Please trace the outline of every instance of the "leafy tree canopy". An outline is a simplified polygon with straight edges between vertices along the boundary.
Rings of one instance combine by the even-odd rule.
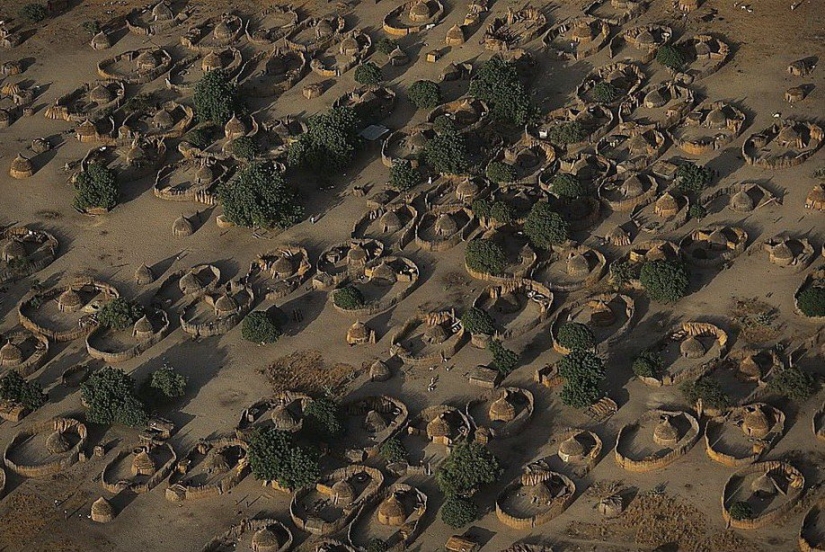
[[[450,131],[436,134],[426,145],[424,151],[424,159],[427,164],[440,174],[464,174],[469,169],[470,161],[465,138],[457,132]]]
[[[551,191],[559,197],[570,199],[585,196],[588,192],[587,188],[575,175],[568,173],[558,173],[553,179],[551,186]]]
[[[809,286],[797,295],[797,305],[802,314],[808,317],[820,317],[825,316],[825,287],[821,286]]]
[[[588,136],[588,132],[582,123],[575,121],[571,121],[552,126],[548,131],[548,139],[556,145],[563,146],[584,141]]]
[[[672,303],[677,301],[687,294],[689,283],[689,274],[684,264],[675,260],[654,260],[643,264],[640,271],[640,281],[650,297],[655,301],[661,303]]]
[[[560,214],[553,210],[551,206],[546,202],[537,202],[532,207],[530,212],[526,218],[524,225],[524,233],[533,246],[543,249],[548,249],[552,246],[562,243],[567,240],[569,232],[569,225]]]
[[[348,310],[357,309],[363,307],[366,303],[365,299],[360,290],[355,287],[350,285],[334,291],[333,298],[334,304],[343,309]]]
[[[314,485],[320,477],[319,454],[315,448],[300,446],[295,443],[293,434],[270,427],[265,427],[257,430],[253,435],[250,441],[248,454],[252,472],[255,478],[261,480],[276,481],[283,487],[293,490]]]
[[[379,449],[379,454],[384,461],[391,463],[404,462],[407,458],[408,452],[401,442],[397,437],[393,437],[383,442]]]
[[[499,340],[492,340],[489,345],[489,348],[493,356],[492,366],[501,374],[505,376],[512,372],[519,363],[520,357],[517,353],[509,349],[505,348]]]
[[[252,137],[247,136],[243,136],[233,140],[231,144],[232,152],[236,157],[247,160],[252,160],[258,155],[259,151],[258,144]]]
[[[506,61],[498,57],[494,57],[483,64],[470,84],[469,93],[473,96],[485,101],[490,105],[491,116],[502,122],[522,126],[535,119],[537,112],[519,76],[515,62]]]
[[[817,382],[813,375],[794,366],[785,368],[773,375],[768,384],[769,390],[783,396],[795,401],[801,402],[806,400],[816,393],[817,389]]]
[[[42,388],[37,381],[28,381],[24,378],[15,370],[9,370],[0,380],[0,399],[14,403],[20,404],[31,410],[36,410],[46,403],[47,397],[43,392]]]
[[[441,103],[441,91],[439,85],[433,81],[425,80],[418,80],[411,85],[407,91],[408,97],[415,106],[420,109],[433,109]]]
[[[218,125],[223,126],[232,118],[233,114],[240,112],[241,108],[236,87],[230,78],[227,72],[222,69],[217,69],[204,74],[196,85],[193,99],[195,108],[195,112],[198,122],[210,121]]]
[[[73,206],[82,212],[92,208],[99,208],[110,210],[118,204],[119,190],[116,173],[112,170],[99,163],[90,163],[86,170],[78,174],[75,183],[76,191]]]
[[[497,275],[503,273],[507,265],[507,260],[505,251],[499,244],[491,240],[485,239],[479,239],[469,242],[465,251],[465,264],[472,270],[485,273]]]
[[[595,345],[595,337],[593,332],[587,325],[574,322],[563,323],[558,329],[557,334],[557,339],[560,345],[565,348],[570,350],[585,349],[592,349]]]
[[[418,170],[414,168],[409,160],[401,160],[393,163],[390,169],[390,185],[394,188],[400,191],[405,191],[410,189],[416,185],[421,181],[421,176]]]
[[[686,193],[691,192],[698,193],[705,189],[711,183],[713,176],[712,170],[688,161],[678,166],[675,175],[675,181],[678,189]]]
[[[658,378],[664,365],[663,357],[656,351],[648,349],[640,352],[634,360],[631,367],[635,375],[641,377]]]
[[[486,175],[488,179],[495,183],[505,183],[514,181],[517,175],[514,167],[509,164],[497,161],[494,161],[489,163],[486,169]]]
[[[186,376],[177,372],[170,366],[165,366],[152,372],[150,379],[150,387],[163,395],[164,398],[169,399],[179,398],[184,396],[188,380]]]
[[[355,82],[365,85],[377,85],[383,81],[383,77],[381,69],[374,62],[368,62],[360,64],[355,70],[354,75]]]
[[[339,436],[344,433],[344,428],[339,407],[335,402],[327,398],[322,398],[311,401],[304,410],[304,429],[308,430],[311,435],[327,439]]]
[[[462,497],[449,497],[444,503],[441,510],[441,518],[444,523],[453,528],[457,529],[465,526],[476,520],[478,516],[478,507],[471,499]]]
[[[502,470],[498,460],[489,449],[477,442],[458,444],[439,467],[436,473],[436,481],[441,491],[448,497],[465,497],[470,495],[482,485],[495,482],[501,474]]]
[[[610,83],[605,81],[601,81],[594,86],[592,90],[593,98],[600,103],[610,103],[619,98],[620,91],[617,87]]]
[[[565,380],[564,386],[561,392],[562,403],[575,408],[585,408],[597,402],[601,397],[600,386],[605,377],[605,368],[602,360],[592,352],[580,349],[573,351],[558,362],[559,373]]]
[[[266,311],[255,311],[247,315],[243,320],[241,330],[243,338],[248,341],[261,344],[272,343],[278,340],[282,333],[280,327]]]
[[[679,48],[671,44],[667,44],[660,47],[657,52],[656,58],[659,63],[675,71],[678,71],[682,69],[687,61],[687,59],[683,51]]]
[[[288,153],[288,163],[292,166],[308,168],[318,171],[335,174],[347,168],[352,162],[361,143],[361,139],[358,135],[359,120],[354,110],[349,107],[344,106],[333,108],[326,113],[314,115],[307,122],[308,131],[301,135],[299,139],[290,146]]]
[[[702,377],[695,381],[689,381],[684,383],[681,388],[683,394],[688,403],[695,404],[700,398],[706,407],[721,409],[727,408],[731,403],[730,398],[724,391],[719,381],[710,377]]]
[[[218,193],[224,212],[224,216],[231,222],[239,226],[265,228],[275,226],[282,228],[288,228],[302,219],[304,215],[304,211],[294,190],[289,187],[281,174],[272,163],[265,162],[255,162],[241,169],[234,178],[219,187]]]
[[[138,319],[144,315],[144,309],[137,303],[121,297],[118,297],[104,304],[100,309],[97,315],[98,322],[102,325],[118,331],[126,330],[132,327]]]
[[[486,310],[476,307],[472,307],[463,314],[461,321],[465,330],[471,333],[480,334],[491,335],[495,333],[495,324],[493,319]]]
[[[88,409],[86,417],[91,423],[105,424],[116,423],[133,427],[145,425],[148,419],[143,403],[135,396],[134,382],[133,378],[122,370],[106,367],[93,373],[81,386],[81,396]]]

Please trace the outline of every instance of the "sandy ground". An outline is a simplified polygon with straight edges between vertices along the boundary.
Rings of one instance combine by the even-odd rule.
[[[311,180],[298,183],[308,214],[324,215],[315,226],[305,221],[286,232],[255,239],[248,230],[220,230],[213,221],[219,211],[203,212],[203,223],[190,238],[173,239],[170,225],[180,214],[194,215],[194,205],[167,203],[152,196],[150,178],[125,184],[123,203],[107,216],[90,218],[71,209],[72,189],[61,166],[84,155],[88,148],[68,134],[31,179],[15,182],[4,170],[35,136],[57,137],[72,129],[69,124],[44,119],[41,107],[95,76],[94,65],[104,57],[146,45],[147,40],[127,34],[109,51],[92,52],[80,23],[127,12],[136,3],[87,1],[43,25],[20,48],[0,51],[0,60],[31,58],[34,62],[21,77],[47,88],[37,101],[40,112],[0,132],[0,224],[27,223],[53,232],[61,242],[59,259],[35,277],[51,285],[77,273],[91,273],[114,284],[126,295],[147,298],[152,293],[133,284],[133,272],[142,263],[163,263],[167,273],[203,262],[217,263],[226,278],[241,275],[255,256],[282,243],[302,243],[314,261],[324,248],[347,238],[352,224],[365,210],[364,200],[347,193],[355,185],[383,186],[389,173],[374,156],[364,156],[356,168],[334,180],[334,190],[321,192]],[[507,529],[489,512],[470,529],[491,552],[518,540],[552,544],[555,550],[644,550],[673,541],[669,550],[794,550],[804,508],[798,508],[780,524],[749,533],[725,534],[718,497],[731,470],[710,461],[700,446],[662,472],[638,475],[623,472],[610,457],[618,428],[655,406],[684,404],[677,389],[650,389],[631,377],[629,358],[675,321],[697,318],[719,321],[727,327],[731,297],[756,297],[779,309],[782,335],[798,344],[818,330],[793,315],[792,293],[806,274],[782,274],[760,253],[740,256],[727,271],[700,271],[691,294],[671,310],[637,299],[637,327],[608,357],[609,393],[622,407],[609,422],[592,428],[604,439],[606,452],[595,470],[578,483],[580,496],[563,516],[531,532]],[[717,33],[731,43],[734,58],[717,73],[692,86],[700,97],[736,102],[749,115],[743,135],[722,150],[697,160],[720,172],[719,186],[754,180],[782,193],[783,202],[740,218],[725,210],[702,221],[736,223],[748,230],[752,248],[781,231],[806,236],[819,248],[825,237],[825,218],[802,208],[815,168],[825,165],[823,149],[801,167],[772,172],[746,166],[739,151],[746,136],[771,124],[773,112],[811,119],[825,114],[825,74],[820,68],[804,79],[787,75],[786,64],[803,56],[825,56],[825,11],[817,0],[806,0],[792,13],[789,0],[751,0],[752,13],[734,7],[731,0],[710,0],[683,20],[665,0],[653,0],[653,6],[636,23],[667,22],[678,34]],[[462,272],[463,246],[437,256],[409,246],[405,252],[422,270],[422,285],[398,307],[367,322],[378,331],[378,344],[349,349],[343,341],[351,319],[332,310],[324,293],[300,290],[277,304],[287,313],[301,308],[305,320],[287,326],[287,335],[274,346],[256,347],[242,341],[238,328],[223,337],[192,341],[179,329],[124,368],[140,379],[166,360],[190,378],[190,389],[177,411],[164,413],[180,427],[172,443],[181,452],[201,438],[231,431],[242,408],[271,392],[261,370],[276,359],[296,351],[320,350],[327,364],[344,363],[360,369],[363,362],[388,355],[390,333],[420,306],[465,308],[484,286],[467,278],[465,285],[450,285],[451,275]],[[138,497],[119,497],[114,504],[124,509],[115,522],[101,527],[87,520],[90,503],[103,493],[98,480],[104,461],[92,460],[44,482],[10,476],[5,498],[0,503],[0,551],[140,550],[193,551],[243,517],[266,512],[286,521],[287,496],[263,488],[250,476],[225,497],[183,504],[166,502],[162,488]],[[531,382],[535,369],[555,360],[546,326],[507,345],[523,351],[525,362],[505,382],[530,388],[536,396],[536,417],[521,436],[491,445],[508,469],[499,482],[478,495],[485,506],[525,463],[555,452],[554,439],[565,427],[588,425],[588,418],[563,406],[555,394]],[[463,378],[469,368],[488,360],[486,353],[467,346],[450,362],[457,367],[448,373],[439,367],[436,391],[425,391],[432,373],[409,368],[385,384],[368,383],[362,373],[349,389],[353,397],[385,392],[402,398],[413,413],[430,404],[462,405],[478,393]],[[595,481],[617,481],[642,493],[661,486],[672,500],[664,511],[687,521],[674,528],[635,512],[623,525],[646,527],[673,540],[637,545],[633,530],[588,529],[588,524],[602,524],[594,508],[597,498],[583,490]],[[409,67],[386,69],[396,91],[423,77],[435,80],[446,63],[487,59],[479,44],[484,25],[435,64],[424,63],[421,53],[442,42],[447,29],[464,18],[464,4],[448,2],[446,19],[427,33],[400,41],[414,57]],[[0,423],[0,443],[4,444],[29,421],[82,412],[78,394],[58,385],[61,371],[87,357],[81,341],[53,346],[50,362],[35,376],[52,395],[48,405],[20,424]],[[536,101],[546,110],[566,105],[584,74],[609,62],[606,50],[583,62],[560,63],[539,52],[534,88]],[[812,437],[809,420],[822,401],[821,394],[802,405],[783,404],[790,429],[767,458],[796,454],[811,485],[821,481],[822,450]],[[273,116],[313,114],[355,85],[349,72],[319,99],[307,102],[300,94],[301,85],[322,80],[312,73],[269,108]],[[418,482],[431,497],[424,532],[413,548],[424,552],[439,549],[452,532],[436,515],[442,499],[431,480]],[[382,15],[397,3],[361,2],[347,17],[348,27],[360,26],[379,39]],[[15,306],[32,283],[32,278],[9,286],[0,295],[2,330],[16,326]],[[422,121],[426,115],[402,100],[386,124],[393,128]],[[543,5],[551,23],[579,13],[583,1]],[[782,99],[786,88],[803,82],[816,86],[808,98],[793,108]],[[93,428],[92,442],[107,443],[134,435],[120,428]],[[225,2],[197,2],[197,19],[227,8]],[[244,16],[257,12],[262,4],[246,1],[230,6]],[[599,237],[625,218],[615,214],[591,233]],[[179,34],[169,32],[150,39],[157,45],[176,44]],[[810,353],[801,361],[804,369],[821,370],[822,360]],[[666,72],[654,64],[647,68],[651,83],[667,79]],[[492,7],[496,16],[523,4],[501,0]],[[14,16],[19,2],[0,1],[1,16]],[[334,4],[306,5],[315,14],[328,13]],[[451,99],[464,92],[465,81],[450,89]],[[670,237],[682,238],[696,223],[690,223]],[[673,147],[662,158],[684,157]],[[146,89],[164,85],[160,79]]]

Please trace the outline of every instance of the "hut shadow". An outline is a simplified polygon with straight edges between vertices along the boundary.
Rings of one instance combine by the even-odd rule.
[[[36,58],[32,57],[24,57],[19,60],[19,61],[21,65],[22,73],[26,73],[24,72],[30,67],[36,63]]]
[[[712,170],[716,175],[716,183],[734,174],[746,164],[739,148],[727,148],[719,155],[715,157],[704,166]]]
[[[367,327],[376,332],[376,343],[379,344],[383,338],[388,337],[391,333],[391,323],[392,315],[395,309],[396,308],[392,308],[372,318],[365,322]]]
[[[226,282],[238,276],[241,269],[240,263],[235,258],[228,257],[211,263],[216,266],[221,272],[221,281]]]
[[[475,525],[473,525],[466,531],[465,535],[479,544],[482,548],[488,544],[496,534],[495,532]]]
[[[125,204],[137,199],[152,188],[154,181],[154,174],[150,174],[139,178],[129,180],[128,185],[124,186],[125,182],[119,181],[120,191],[120,204]]]
[[[121,515],[123,512],[139,495],[131,490],[124,490],[119,493],[108,500],[114,508],[117,515]]]
[[[60,142],[47,151],[40,153],[34,154],[31,160],[35,174],[39,172],[50,162],[54,159],[58,152],[58,149],[66,143],[61,140]]]
[[[37,377],[37,379],[48,393],[50,402],[54,402],[58,403],[77,390],[75,387],[68,387],[62,383],[62,376],[65,371],[71,367],[85,362],[89,359],[84,346],[82,346],[77,350],[66,353],[71,345],[70,343],[52,343],[50,346],[50,355],[53,359],[46,364]]]
[[[285,335],[292,336],[297,335],[306,329],[321,313],[325,309],[327,302],[327,292],[311,291],[302,294],[284,303],[279,307],[286,317],[288,321],[284,331]]]

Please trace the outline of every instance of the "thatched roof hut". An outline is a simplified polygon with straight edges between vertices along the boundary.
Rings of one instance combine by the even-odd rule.
[[[9,341],[0,348],[0,366],[14,366],[23,362],[23,354],[19,347]]]
[[[181,216],[173,222],[172,229],[173,236],[178,237],[184,237],[191,236],[194,232],[194,226],[185,216]]]
[[[816,184],[807,195],[805,203],[805,207],[811,209],[822,211],[825,211],[825,184]]]
[[[83,301],[79,294],[73,289],[69,288],[60,294],[57,300],[59,311],[68,313],[75,312],[83,306]]]
[[[273,410],[271,418],[276,429],[284,431],[291,431],[297,427],[299,423],[299,421],[285,405],[278,405]]]
[[[376,360],[370,367],[370,380],[380,382],[388,380],[391,376],[390,368],[384,362],[380,360]]]
[[[147,315],[144,315],[136,321],[133,328],[132,335],[139,340],[145,340],[151,338],[154,334],[154,329],[152,324]]]
[[[753,211],[755,207],[754,202],[750,195],[745,190],[741,190],[730,197],[729,204],[730,209],[736,212],[745,213]]]
[[[96,51],[103,50],[110,48],[112,44],[110,39],[108,35],[105,31],[101,31],[95,34],[90,43],[91,47]]]
[[[16,239],[12,238],[5,242],[0,252],[0,259],[7,262],[25,258],[27,255],[26,249],[22,242]]]
[[[55,431],[48,436],[46,440],[46,449],[52,454],[61,454],[71,450],[71,444],[60,431]]]
[[[586,257],[580,253],[575,253],[570,256],[567,261],[567,271],[568,275],[576,277],[583,277],[590,273],[590,266]]]
[[[690,359],[698,359],[705,355],[706,351],[704,345],[695,337],[691,336],[680,343],[680,352],[683,357]]]
[[[9,169],[9,174],[12,178],[19,179],[27,178],[32,176],[34,171],[33,166],[30,160],[19,153],[12,162]]]
[[[133,476],[142,475],[147,476],[151,476],[158,470],[155,462],[149,453],[145,450],[141,450],[133,458],[131,466],[131,472]]]
[[[561,460],[565,462],[572,462],[579,461],[585,457],[586,450],[582,442],[578,439],[576,434],[573,434],[562,442],[559,447],[558,454]]]
[[[238,304],[232,297],[226,294],[221,294],[214,304],[215,314],[219,317],[223,317],[228,316],[234,313],[238,310]]]
[[[751,488],[752,493],[762,498],[765,498],[773,496],[777,494],[778,489],[776,481],[771,477],[770,473],[766,472],[752,481]]]
[[[745,434],[758,439],[767,436],[770,431],[771,425],[765,412],[758,406],[754,406],[747,411],[744,416],[742,422],[742,429]]]
[[[113,93],[107,88],[103,84],[99,84],[93,88],[89,92],[89,101],[99,104],[105,104],[111,102],[115,97]]]
[[[391,493],[379,506],[377,510],[377,519],[380,524],[391,526],[402,526],[407,517],[402,502],[397,498],[395,493]]]
[[[605,237],[608,242],[615,246],[625,246],[630,245],[631,241],[629,234],[620,226],[615,226],[611,231],[607,233],[606,237]]]
[[[661,217],[671,217],[676,215],[679,211],[679,204],[675,197],[667,191],[655,202],[654,213]]]
[[[509,397],[507,391],[500,397],[491,403],[488,414],[491,421],[496,421],[509,422],[516,418],[516,409]]]
[[[356,495],[355,490],[351,484],[345,480],[339,480],[331,486],[331,496],[334,503],[339,506],[344,507],[351,505],[355,501]]]
[[[437,416],[430,421],[427,425],[426,430],[427,435],[430,439],[447,437],[451,434],[451,429],[450,425],[443,416]]]
[[[225,137],[232,140],[246,135],[248,131],[247,127],[237,116],[233,114],[232,118],[227,122],[224,128]]]
[[[669,416],[663,416],[661,418],[654,428],[653,437],[654,442],[662,446],[672,447],[679,441],[679,432]]]
[[[250,546],[253,552],[278,552],[281,548],[282,544],[276,532],[268,527],[263,527],[254,533],[251,540]]]
[[[436,220],[434,226],[435,235],[442,237],[446,237],[450,236],[458,231],[458,225],[453,217],[448,213],[441,213]]]
[[[202,59],[201,65],[203,72],[209,72],[215,70],[221,69],[223,66],[223,62],[221,58],[221,55],[213,51],[208,54]]]
[[[413,5],[409,12],[409,18],[412,22],[417,23],[421,23],[427,21],[431,16],[431,12],[429,4],[425,0],[421,0]]]
[[[464,33],[463,27],[459,25],[455,25],[448,30],[445,40],[445,43],[449,46],[459,46],[465,43],[466,39]]]
[[[395,232],[401,229],[403,225],[401,219],[395,211],[387,211],[380,219],[380,225],[383,231],[387,233]]]
[[[91,520],[100,523],[106,523],[112,521],[115,516],[115,511],[110,502],[103,497],[99,497],[91,506]]]
[[[138,285],[148,285],[154,281],[154,275],[149,267],[144,263],[136,270],[135,275],[135,280]]]

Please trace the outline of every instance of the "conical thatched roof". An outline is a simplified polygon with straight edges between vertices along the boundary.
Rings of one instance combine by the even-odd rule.
[[[664,106],[667,102],[667,100],[662,94],[659,88],[655,88],[646,94],[643,100],[644,106],[650,109]]]
[[[674,444],[679,441],[679,434],[678,430],[672,422],[670,416],[663,416],[654,428],[653,438],[656,443],[666,447]]]
[[[755,206],[752,198],[745,190],[741,190],[732,196],[731,197],[729,203],[731,209],[737,212],[752,212]]]
[[[380,360],[376,360],[370,367],[370,378],[374,381],[385,381],[390,378],[391,374],[388,366],[384,362]]]
[[[449,436],[451,432],[451,428],[448,422],[445,420],[443,416],[438,416],[430,421],[427,425],[426,430],[428,438],[445,437]]]
[[[211,168],[207,164],[203,164],[196,170],[194,179],[197,184],[206,184],[212,182],[214,174]]]
[[[727,124],[727,116],[721,106],[719,106],[711,110],[708,114],[706,120],[707,125],[713,128],[724,128]]]
[[[743,418],[742,427],[746,433],[758,438],[764,437],[770,430],[770,424],[767,416],[761,407],[753,407],[747,411]]]
[[[222,20],[214,26],[213,34],[216,39],[220,41],[226,41],[231,39],[233,35],[233,31],[232,30],[227,23],[227,22]]]
[[[639,133],[634,136],[628,140],[628,147],[631,153],[635,154],[639,154],[646,153],[650,145],[643,133]]]
[[[795,144],[800,138],[800,134],[792,124],[784,125],[777,136],[777,141],[782,145],[787,145],[791,146]]]
[[[395,282],[397,279],[397,275],[390,265],[385,262],[382,262],[373,270],[372,275],[373,279],[380,280],[391,283]]]
[[[144,263],[136,270],[135,277],[136,284],[143,285],[151,284],[154,280],[154,276],[150,268]]]
[[[402,227],[402,222],[398,214],[394,211],[387,211],[380,219],[380,223],[382,227],[386,228],[387,232],[394,232],[400,230]]]
[[[415,22],[420,22],[425,21],[430,18],[431,13],[430,8],[427,2],[422,0],[413,5],[413,6],[410,10],[409,15],[410,19]]]
[[[424,340],[433,344],[439,344],[444,342],[449,336],[449,335],[445,328],[440,324],[434,324],[432,325],[428,325],[425,330],[423,336]]]
[[[131,469],[132,475],[146,475],[148,476],[154,474],[157,469],[155,462],[146,450],[142,450],[135,455],[132,461]]]
[[[821,184],[816,184],[806,196],[806,205],[807,207],[819,210],[825,210],[825,185]]]
[[[403,505],[400,500],[396,497],[395,492],[388,497],[379,505],[377,515],[379,523],[386,525],[397,526],[402,525],[406,517]]]
[[[151,336],[155,332],[151,322],[147,316],[148,315],[144,315],[139,319],[137,320],[134,326],[133,330],[133,334],[135,337],[142,338]]]
[[[31,177],[33,173],[33,167],[30,160],[19,153],[12,162],[9,169],[9,175],[13,178],[19,179]]]
[[[0,364],[4,365],[4,366],[20,364],[23,360],[23,354],[19,347],[9,341],[0,348]]]
[[[352,324],[352,326],[348,329],[347,334],[348,339],[353,340],[363,340],[367,339],[369,331],[363,322],[359,320]]]
[[[110,102],[114,99],[114,94],[107,88],[101,84],[99,84],[91,89],[89,93],[89,99],[93,102],[100,104],[104,104]]]
[[[587,21],[578,21],[573,27],[571,33],[572,38],[578,41],[586,40],[587,39],[591,39],[595,34],[593,29]]]
[[[634,198],[643,194],[645,189],[644,182],[635,174],[628,178],[622,183],[621,190],[622,195],[628,198]]]
[[[227,122],[224,128],[225,136],[228,138],[235,138],[246,135],[248,131],[247,127],[237,116],[233,114],[232,118]]]
[[[175,220],[172,227],[172,232],[174,236],[179,237],[184,237],[192,235],[194,232],[194,228],[191,222],[184,216],[181,216]]]
[[[333,484],[331,488],[333,500],[340,506],[346,506],[353,503],[356,497],[356,492],[352,485],[346,480],[340,480]]]
[[[490,404],[488,415],[491,421],[497,421],[508,422],[513,420],[516,416],[516,411],[515,407],[509,399],[508,394],[506,393]]]
[[[236,301],[231,297],[229,295],[223,294],[216,300],[214,305],[216,314],[220,316],[230,314],[234,312],[238,309],[238,305]]]
[[[663,216],[667,216],[678,212],[679,208],[678,202],[673,195],[668,192],[666,192],[656,201],[655,208],[656,213]]]
[[[454,218],[449,213],[443,213],[435,220],[434,228],[436,235],[444,237],[449,236],[458,231],[458,226]]]
[[[344,55],[354,55],[360,50],[360,46],[357,40],[354,36],[349,36],[342,41],[339,46],[339,52]]]
[[[625,246],[630,245],[631,242],[629,234],[620,226],[616,226],[605,236],[608,242],[615,246]]]
[[[2,250],[0,250],[0,258],[5,261],[10,261],[25,258],[27,255],[26,249],[23,243],[15,239],[11,238],[3,244]]]
[[[72,312],[78,310],[82,305],[82,300],[79,294],[70,288],[60,294],[58,298],[58,306],[61,311],[68,312]]]
[[[61,454],[71,450],[71,444],[61,432],[55,431],[48,436],[46,440],[46,449],[52,454]]]
[[[347,262],[350,264],[361,264],[365,263],[368,257],[366,250],[362,247],[358,245],[353,245],[347,253]]]
[[[169,6],[164,2],[158,2],[152,9],[152,16],[154,20],[159,21],[166,21],[170,20],[174,18],[174,14]]]
[[[560,443],[559,450],[559,455],[565,462],[577,460],[582,458],[586,455],[586,450],[582,442],[578,439],[576,435],[572,435]]]
[[[203,286],[199,280],[196,275],[191,272],[188,272],[182,276],[179,281],[179,288],[181,292],[188,295],[189,294],[198,292],[202,290]]]
[[[203,71],[207,72],[223,68],[223,62],[220,54],[213,51],[204,56],[202,60],[201,65]]]
[[[458,25],[455,25],[449,29],[446,36],[446,41],[448,45],[459,44],[463,44],[465,40],[464,32],[462,27]]]
[[[461,199],[466,199],[474,197],[479,192],[479,188],[477,184],[472,180],[468,178],[461,181],[456,187],[455,191],[457,196]]]
[[[115,516],[115,511],[110,502],[103,497],[99,497],[91,506],[91,520],[100,523],[104,523],[112,521]]]
[[[297,426],[298,421],[289,409],[283,405],[279,405],[274,408],[271,416],[274,425],[277,429],[285,431],[290,431]]]
[[[769,473],[765,473],[752,481],[751,486],[751,491],[756,494],[771,496],[777,494],[777,486],[775,480],[771,477]]]
[[[532,501],[539,505],[545,505],[551,502],[553,498],[551,491],[544,481],[541,481],[527,487],[526,489],[528,495]]]
[[[695,337],[691,336],[680,343],[680,352],[683,357],[690,359],[698,359],[705,355],[706,351],[704,345]]]
[[[139,70],[148,70],[156,68],[158,65],[158,61],[156,57],[153,52],[149,51],[145,51],[140,54],[136,58],[135,62]]]
[[[274,552],[280,549],[281,543],[276,532],[268,527],[264,527],[254,533],[251,540],[251,547],[254,552]]]
[[[654,36],[648,29],[643,30],[637,35],[636,40],[640,45],[650,46],[656,43],[656,40]]]
[[[567,273],[572,276],[584,276],[590,272],[590,267],[587,258],[582,253],[576,253],[568,258],[567,263]]]
[[[378,433],[386,430],[388,427],[387,421],[384,419],[383,415],[375,410],[370,410],[366,415],[364,421],[364,428],[371,432]]]
[[[286,278],[290,276],[294,273],[294,268],[291,260],[285,256],[281,255],[278,259],[273,265],[272,270],[273,274],[278,277],[282,278]]]
[[[111,41],[109,37],[105,31],[101,31],[94,35],[91,41],[91,47],[95,50],[102,50],[111,47]]]
[[[793,253],[787,242],[783,241],[772,248],[770,254],[772,260],[779,264],[783,264],[790,263],[794,257]]]

